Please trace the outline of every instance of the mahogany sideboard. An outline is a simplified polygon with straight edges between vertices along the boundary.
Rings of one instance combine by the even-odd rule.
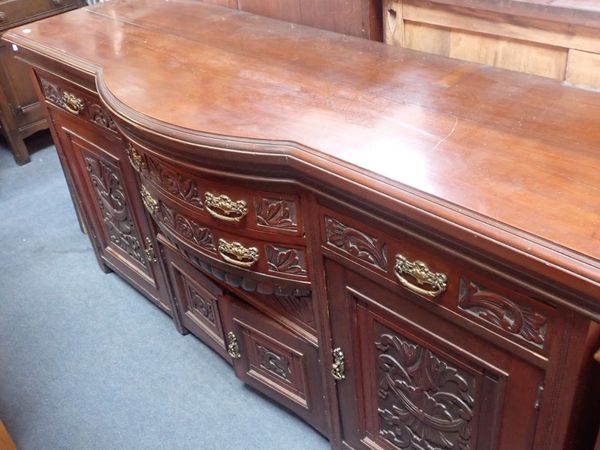
[[[231,364],[239,379],[280,403],[329,438],[335,449],[592,450],[598,428],[598,364],[593,360],[600,341],[600,94],[561,86],[558,82],[399,48],[196,2],[154,0],[141,3],[117,0],[14,29],[3,36],[19,59],[27,62],[45,108],[65,175],[103,271],[116,271],[173,318],[180,333],[191,332]]]
[[[1,131],[13,153],[16,163],[21,164],[29,163],[29,152],[24,142],[25,138],[40,130],[48,128],[44,113],[40,107],[36,93],[28,75],[28,66],[12,57],[11,52],[5,45],[0,45],[0,119]],[[2,0],[0,4],[0,32],[15,26],[74,9],[85,4],[85,0]]]

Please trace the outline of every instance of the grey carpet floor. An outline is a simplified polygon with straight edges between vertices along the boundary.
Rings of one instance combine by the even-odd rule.
[[[114,274],[104,274],[99,270],[88,240],[80,231],[56,153],[47,134],[35,136],[30,145],[42,148],[33,154],[31,164],[17,167],[8,149],[0,148],[0,416],[20,450],[45,449],[257,449],[316,450],[329,448],[327,441],[299,419],[243,385],[224,361],[195,338],[178,334],[169,318]]]

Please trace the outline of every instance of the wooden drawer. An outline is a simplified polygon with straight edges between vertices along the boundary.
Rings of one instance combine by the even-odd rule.
[[[365,224],[368,219],[352,218],[328,209],[323,209],[320,218],[323,247],[344,259],[358,264],[364,268],[363,272],[373,279],[385,279],[388,288],[419,301],[429,303],[432,308],[442,308],[451,312],[452,318],[484,331],[493,339],[492,333],[536,353],[548,355],[554,337],[552,328],[557,320],[555,308],[546,304],[508,277],[478,265],[476,261],[464,258],[434,242],[404,230],[371,227]]]
[[[77,7],[83,3],[78,0],[7,0],[0,2],[0,29],[5,29],[20,23],[27,21],[33,21],[50,14],[63,10],[68,10]]]
[[[169,199],[188,208],[195,213],[199,220],[209,226],[232,230],[239,234],[267,239],[276,239],[286,242],[299,242],[304,240],[304,233],[300,197],[290,192],[286,192],[285,183],[265,189],[264,185],[249,182],[243,178],[229,178],[200,172],[197,168],[193,169],[184,163],[166,160],[153,154],[149,149],[133,143],[128,146],[132,163],[146,184],[154,186],[156,190]]]
[[[91,92],[78,84],[42,71],[36,70],[35,72],[42,92],[46,100],[49,104],[69,113],[72,117],[85,123],[93,123],[96,127],[109,134],[114,135],[120,135],[115,123],[103,105],[95,92]]]
[[[227,347],[238,377],[244,382],[280,403],[297,414],[322,433],[327,434],[324,394],[319,365],[318,348],[282,327],[261,313],[233,297],[227,297],[224,303],[224,318]]]
[[[149,212],[165,235],[188,248],[192,249],[206,260],[217,261],[221,267],[258,275],[276,280],[294,280],[307,284],[310,278],[308,260],[305,247],[243,236],[217,228],[206,222],[206,218],[195,210],[175,202],[154,186],[143,184],[141,195]]]

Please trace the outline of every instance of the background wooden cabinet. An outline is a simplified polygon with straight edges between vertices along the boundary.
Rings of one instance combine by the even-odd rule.
[[[28,65],[14,58],[10,49],[3,43],[0,46],[0,121],[2,132],[14,154],[15,159],[18,164],[24,164],[29,162],[29,154],[23,139],[38,131],[49,127],[38,102],[36,94],[29,75]],[[85,5],[85,0],[6,0],[0,2],[0,33],[12,27],[64,12]]]

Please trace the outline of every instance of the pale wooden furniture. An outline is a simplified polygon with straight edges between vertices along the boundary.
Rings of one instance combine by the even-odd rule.
[[[469,61],[477,62],[563,81],[568,84],[589,88],[600,88],[600,3],[582,0],[566,0],[550,2],[541,2],[537,0],[525,0],[509,2],[496,1],[436,0],[431,1],[415,0],[384,0],[384,42],[403,47]]]

